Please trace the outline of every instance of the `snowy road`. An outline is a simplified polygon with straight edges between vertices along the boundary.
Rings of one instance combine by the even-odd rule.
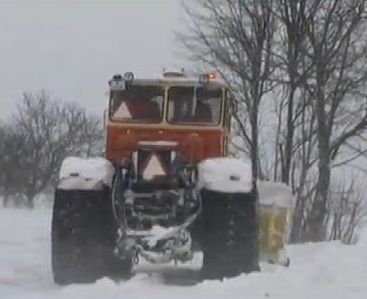
[[[162,270],[158,273],[152,274],[148,271],[139,271],[131,280],[117,284],[110,280],[105,278],[92,285],[73,285],[65,287],[58,286],[53,283],[50,266],[50,244],[49,240],[50,220],[50,212],[46,210],[36,210],[32,211],[9,209],[0,209],[0,299],[12,298],[21,299],[43,299],[118,298],[140,299],[153,298],[165,299],[184,298],[194,299],[199,298],[267,298],[296,299],[300,298],[353,299],[367,299],[367,237],[365,233],[361,241],[357,246],[347,246],[336,243],[313,244],[290,246],[289,253],[292,260],[292,265],[289,269],[281,268],[269,268],[265,272],[242,276],[221,282],[215,281],[206,281],[194,286],[176,286],[164,284]]]

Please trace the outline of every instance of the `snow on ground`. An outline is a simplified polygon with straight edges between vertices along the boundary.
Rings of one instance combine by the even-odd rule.
[[[184,266],[174,271],[174,266],[158,268],[156,273],[151,273],[151,267],[146,268],[142,267],[132,279],[126,282],[117,283],[106,278],[99,280],[96,284],[84,285],[74,285],[63,287],[53,284],[50,266],[50,239],[49,235],[51,215],[49,210],[45,209],[32,211],[0,208],[0,299],[12,298],[21,299],[87,299],[101,298],[105,299],[116,298],[142,299],[151,298],[163,299],[186,298],[194,299],[199,298],[255,298],[308,299],[312,298],[331,299],[367,299],[367,232],[362,236],[360,243],[354,246],[342,245],[336,242],[332,243],[309,244],[293,246],[289,246],[288,250],[291,258],[291,267],[287,268],[266,266],[263,272],[220,281],[205,281],[193,286],[166,285],[163,280],[164,274],[172,275],[176,273],[191,273]]]

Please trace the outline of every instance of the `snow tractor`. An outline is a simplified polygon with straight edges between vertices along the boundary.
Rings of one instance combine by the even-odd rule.
[[[69,157],[63,161],[55,194],[52,224],[52,265],[55,283],[60,284],[91,282],[103,276],[128,278],[132,275],[134,266],[141,258],[152,263],[184,263],[192,260],[194,252],[201,250],[203,257],[200,279],[220,279],[259,270],[259,246],[258,195],[256,184],[252,181],[251,164],[227,156],[231,125],[230,92],[227,86],[213,73],[190,77],[178,72],[165,73],[160,79],[137,79],[132,72],[122,75],[114,75],[109,82],[109,107],[105,117],[106,137],[105,158],[83,158]]]

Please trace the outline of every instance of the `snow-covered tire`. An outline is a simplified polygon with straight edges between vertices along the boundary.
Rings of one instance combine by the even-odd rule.
[[[55,283],[60,284],[83,283],[88,283],[93,282],[106,275],[115,277],[119,276],[123,277],[129,275],[132,268],[132,264],[131,260],[120,260],[115,257],[113,253],[116,239],[116,225],[112,213],[110,197],[110,189],[106,187],[101,190],[56,190],[53,210],[52,229],[51,235],[52,241],[52,267]]]
[[[259,270],[259,257],[258,234],[259,229],[257,207],[257,192],[243,193],[223,193],[204,189],[201,194],[202,198],[202,212],[200,220],[201,233],[200,240],[203,253],[202,279],[221,279],[225,277],[233,277],[243,273],[247,273]]]

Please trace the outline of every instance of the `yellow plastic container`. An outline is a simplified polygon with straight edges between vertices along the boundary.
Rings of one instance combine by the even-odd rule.
[[[289,259],[286,255],[285,246],[288,240],[291,222],[291,217],[293,212],[294,202],[294,198],[289,187],[284,184],[264,181],[260,181],[258,184],[260,208],[260,257],[262,261],[287,265],[289,264]]]

